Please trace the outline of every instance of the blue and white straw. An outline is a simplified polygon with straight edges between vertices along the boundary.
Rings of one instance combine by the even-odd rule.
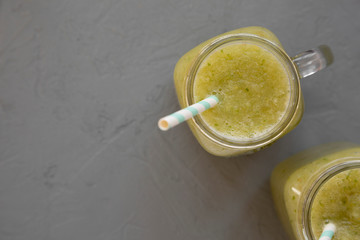
[[[330,223],[325,226],[323,231],[319,239],[320,240],[331,240],[334,235],[336,230],[336,226],[334,224]]]
[[[208,109],[214,107],[219,101],[219,99],[215,96],[213,95],[201,101],[181,110],[174,113],[163,118],[162,118],[158,121],[158,125],[161,130],[166,131],[171,128],[193,117],[198,114],[203,112]]]

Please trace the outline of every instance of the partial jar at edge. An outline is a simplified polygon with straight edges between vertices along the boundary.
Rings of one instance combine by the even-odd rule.
[[[319,202],[323,195],[319,194],[325,191],[323,186],[330,187],[326,184],[340,174],[355,169],[360,169],[360,145],[349,143],[340,142],[338,143],[332,143],[321,145],[299,153],[282,162],[274,169],[271,179],[271,185],[273,198],[278,215],[291,239],[296,240],[308,240],[317,239],[320,231],[318,227],[317,234],[315,230],[316,223],[311,220],[324,218],[324,225],[333,219],[325,219],[325,217],[319,214],[319,205],[323,211],[329,210]],[[339,236],[340,232],[335,234],[334,239],[344,239],[344,236]],[[338,206],[345,206],[346,203],[340,201]],[[360,211],[360,205],[357,205],[358,210]],[[360,221],[357,228],[360,230]]]
[[[194,103],[191,97],[192,81],[199,60],[204,58],[204,54],[208,54],[213,50],[209,49],[219,42],[225,41],[229,38],[246,36],[247,37],[252,36],[260,41],[265,42],[266,47],[273,50],[283,62],[289,75],[291,88],[291,95],[292,99],[289,105],[290,106],[285,114],[284,121],[280,124],[272,131],[264,137],[255,141],[250,141],[246,143],[238,143],[222,138],[218,137],[214,134],[204,125],[199,116],[187,121],[190,128],[194,135],[205,150],[212,154],[219,156],[229,156],[252,153],[270,145],[275,141],[280,138],[293,129],[300,121],[303,114],[303,97],[301,91],[299,80],[301,75],[291,58],[285,53],[281,44],[275,35],[267,29],[260,27],[247,27],[222,34],[206,41],[202,43],[184,55],[179,61],[176,66],[174,74],[174,80],[177,94],[181,108],[184,108]]]

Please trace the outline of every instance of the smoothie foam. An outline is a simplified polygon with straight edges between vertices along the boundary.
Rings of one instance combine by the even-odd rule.
[[[336,231],[333,240],[350,240],[360,238],[360,169],[352,169],[339,173],[326,182],[320,189],[315,198],[311,211],[311,223],[314,234],[317,238],[319,238],[323,229],[325,224],[329,222],[333,223],[336,227]]]
[[[263,48],[254,44],[242,43],[241,42],[228,44],[223,46],[206,57],[199,67],[195,78],[194,87],[194,93],[195,101],[199,101],[211,95],[216,95],[220,101],[216,107],[201,114],[202,119],[206,122],[208,126],[220,135],[224,137],[238,141],[247,141],[264,135],[273,129],[282,119],[287,109],[290,100],[290,89],[289,78],[285,69],[281,62],[271,53]]]

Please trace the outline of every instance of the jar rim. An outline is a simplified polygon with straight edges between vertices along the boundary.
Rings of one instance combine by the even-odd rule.
[[[347,157],[345,158],[337,159],[335,163],[329,166],[329,165],[325,166],[325,169],[320,170],[321,174],[316,177],[312,182],[310,187],[304,196],[304,200],[303,202],[301,215],[299,216],[302,227],[302,236],[306,239],[316,239],[313,233],[311,223],[311,214],[312,206],[317,195],[321,188],[324,184],[335,176],[345,171],[356,169],[360,168],[360,158]]]
[[[241,41],[257,45],[264,48],[269,51],[279,59],[280,58],[286,66],[283,66],[289,76],[290,92],[289,104],[285,113],[281,120],[278,124],[274,126],[272,130],[257,138],[251,139],[244,141],[239,141],[221,136],[211,129],[199,115],[189,120],[199,129],[201,133],[214,142],[224,147],[236,149],[258,149],[270,144],[282,136],[290,126],[297,112],[300,102],[301,91],[298,71],[292,60],[283,49],[271,41],[253,34],[238,33],[236,34],[230,34],[216,39],[205,46],[200,52],[191,66],[185,82],[186,95],[185,99],[187,107],[194,104],[193,88],[196,75],[201,64],[208,55],[218,48],[226,44]]]

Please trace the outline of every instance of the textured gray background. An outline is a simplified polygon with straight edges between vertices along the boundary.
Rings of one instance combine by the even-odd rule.
[[[360,2],[331,0],[312,1],[196,0],[1,0],[0,5],[0,240],[148,240],[184,240],[287,239],[273,209],[269,185],[269,175],[277,163],[294,153],[316,144],[341,140],[360,142],[360,95],[359,68],[360,52]],[[293,131],[268,149],[253,155],[228,159],[211,156],[201,148],[185,124],[165,133],[156,128],[158,118],[178,109],[172,78],[174,67],[180,56],[202,41],[226,31],[252,25],[259,25],[269,28],[277,35],[290,55],[323,43],[332,46],[336,62],[329,68],[302,81],[306,110],[301,124]]]

